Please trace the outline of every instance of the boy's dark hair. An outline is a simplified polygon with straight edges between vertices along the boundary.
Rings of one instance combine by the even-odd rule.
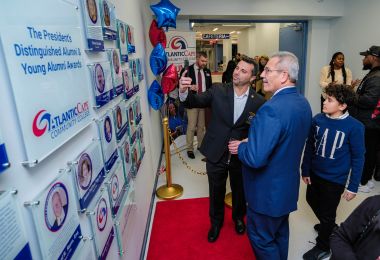
[[[341,84],[332,84],[330,83],[325,89],[324,93],[325,92],[327,96],[331,96],[335,98],[340,104],[347,104],[347,108],[342,112],[346,112],[348,108],[352,106],[356,103],[357,99],[356,93],[354,91],[351,87],[352,86]]]

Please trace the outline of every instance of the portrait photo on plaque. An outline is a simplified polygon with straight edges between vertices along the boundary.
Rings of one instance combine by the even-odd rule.
[[[87,208],[101,186],[106,176],[103,160],[100,142],[95,139],[84,151],[71,162],[69,164],[73,173],[75,173],[75,180],[76,186],[79,202],[81,209]]]
[[[129,131],[130,142],[133,143],[135,138],[136,138],[136,127],[134,110],[133,103],[128,103],[126,107],[126,111],[128,115]]]
[[[102,25],[103,29],[103,35],[104,39],[109,40],[117,40],[117,30],[115,10],[115,6],[109,1],[105,0],[101,0],[100,4],[101,8]]]
[[[28,207],[32,212],[35,227],[42,255],[44,259],[68,259],[76,256],[76,250],[83,246],[82,236],[77,209],[77,204],[75,201],[75,195],[70,178],[69,173],[65,171],[32,201],[36,204]]]
[[[127,100],[131,98],[134,94],[133,81],[131,71],[130,69],[125,69],[123,70],[123,74],[124,92],[124,98]]]
[[[116,165],[111,172],[108,179],[107,184],[108,189],[110,198],[110,203],[112,211],[112,216],[115,217],[118,212],[119,209],[122,204],[124,196],[126,191],[127,185],[126,178],[125,180],[123,165],[120,159],[119,158],[116,164]]]
[[[139,125],[141,121],[142,118],[141,107],[140,97],[136,97],[136,98],[133,103],[134,112],[136,125]]]
[[[114,120],[116,122],[115,126],[116,132],[116,136],[117,142],[121,141],[127,132],[128,130],[128,116],[126,112],[125,105],[125,101],[123,100],[117,104],[114,108],[113,110]]]
[[[117,20],[117,30],[118,36],[117,45],[120,52],[121,61],[124,62],[128,62],[128,49],[127,30],[127,24],[120,20]]]
[[[116,138],[115,126],[112,113],[113,112],[109,111],[98,121],[99,136],[100,135],[103,157],[105,165],[106,172],[110,171],[115,162],[118,157],[117,145]]]
[[[129,138],[126,138],[123,143],[119,146],[120,154],[122,155],[122,159],[126,181],[127,185],[132,176],[132,169],[133,171],[132,164],[131,149],[130,142]]]
[[[136,61],[137,73],[138,77],[138,81],[141,82],[144,78],[143,70],[142,65],[142,60],[141,58],[137,58]]]
[[[133,176],[134,178],[136,177],[141,164],[141,160],[140,153],[139,144],[137,138],[136,138],[132,145],[131,150],[132,162],[132,166],[134,170],[133,172]]]
[[[122,70],[119,53],[119,49],[111,49],[107,51],[109,59],[111,63],[112,79],[113,85],[115,92],[116,96],[120,95],[124,93],[124,88]]]
[[[145,149],[144,138],[143,129],[141,125],[140,125],[137,130],[136,133],[137,131],[136,135],[138,140],[140,153],[140,159],[142,160],[145,153]]]
[[[127,41],[128,49],[128,53],[134,53],[136,52],[135,47],[134,33],[134,29],[133,26],[129,25],[126,26],[127,36]]]
[[[1,214],[0,219],[0,235],[1,239],[0,254],[0,259],[32,260],[31,250],[27,239],[24,232],[24,226],[21,219],[20,210],[18,207],[17,198],[17,192],[8,190],[9,191],[0,191],[0,210]]]
[[[112,216],[111,209],[109,202],[109,196],[107,190],[104,190],[97,194],[96,200],[91,204],[89,210],[93,213],[88,215],[90,219],[93,233],[94,241],[95,241],[97,254],[99,259],[103,260],[107,259],[108,254],[112,244],[114,240],[115,233],[114,232]]]
[[[135,93],[136,92],[138,91],[138,88],[137,91],[136,91],[136,87],[138,87],[139,83],[138,77],[137,64],[135,59],[130,59],[129,62],[129,66],[131,70],[132,75],[133,85],[135,89]]]
[[[112,76],[111,71],[110,62],[106,61],[105,62],[101,62],[88,65],[91,73],[92,83],[92,89],[94,94],[95,100],[96,108],[100,108],[109,102],[114,98],[115,94],[112,82]]]
[[[87,46],[88,50],[93,51],[103,51],[104,49],[103,33],[102,26],[102,20],[100,14],[100,9],[99,0],[81,0],[82,4],[82,15],[84,20],[85,26],[85,34],[87,41]]]

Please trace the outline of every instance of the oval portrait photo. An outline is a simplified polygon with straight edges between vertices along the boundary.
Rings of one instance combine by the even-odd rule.
[[[63,183],[57,181],[51,188],[47,196],[45,201],[44,214],[45,222],[48,229],[52,232],[56,232],[61,229],[65,222],[67,214],[69,201],[68,200],[68,195],[67,190]]]
[[[86,191],[89,187],[91,183],[92,177],[92,164],[90,156],[87,153],[83,153],[80,158],[78,163],[77,176],[78,183],[81,189]]]

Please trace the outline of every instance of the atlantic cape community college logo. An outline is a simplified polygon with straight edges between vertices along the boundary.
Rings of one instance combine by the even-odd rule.
[[[195,50],[189,50],[189,47],[187,42],[185,38],[181,36],[174,36],[170,39],[169,44],[166,53],[169,58],[172,57],[187,57],[194,56],[194,58],[196,54]]]
[[[51,139],[55,139],[64,132],[74,126],[82,120],[90,115],[88,100],[83,103],[79,103],[74,107],[57,115],[53,115],[44,109],[38,111],[33,120],[32,127],[33,134],[37,137],[40,137],[49,132]]]

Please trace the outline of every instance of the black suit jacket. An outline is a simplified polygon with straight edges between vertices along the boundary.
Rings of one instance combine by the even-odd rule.
[[[212,85],[212,80],[211,73],[209,69],[205,68],[206,69],[203,69],[205,78],[206,88],[206,92]],[[192,80],[191,84],[197,85],[195,84],[197,84],[196,80],[194,64],[192,64],[192,65],[188,67],[188,71],[186,75],[186,76],[191,78]],[[180,74],[181,76],[185,69],[182,69]],[[194,91],[190,91],[194,94],[198,93],[195,91]]]
[[[262,96],[259,95],[250,87],[248,98],[243,112],[237,121],[233,124],[234,114],[234,92],[232,83],[227,84],[214,84],[213,87],[199,95],[195,95],[189,92],[187,99],[184,101],[184,105],[189,108],[200,107],[211,107],[212,111],[211,120],[209,124],[204,138],[200,148],[201,153],[211,162],[216,163],[221,160],[223,156],[227,151],[230,138],[241,140],[247,138],[249,127],[249,117],[255,115],[260,106],[264,104],[265,100]]]

